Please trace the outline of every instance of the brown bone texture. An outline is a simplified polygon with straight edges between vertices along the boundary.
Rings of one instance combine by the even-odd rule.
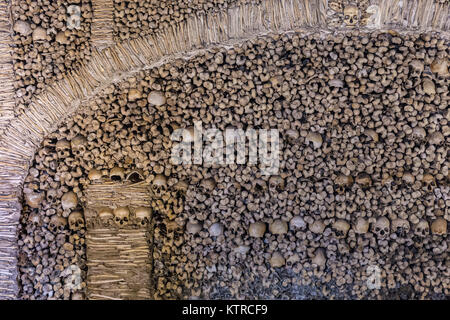
[[[5,83],[14,81],[14,77],[11,73],[11,58],[6,51],[11,52],[8,48],[12,31],[9,10],[10,1],[0,0],[0,68],[2,88],[0,94],[0,276],[0,299],[13,299],[17,297],[18,288],[17,279],[17,227],[20,217],[20,196],[25,178],[34,155],[44,137],[57,128],[60,123],[69,117],[78,109],[112,85],[140,72],[178,58],[187,58],[209,47],[216,46],[225,46],[269,33],[282,33],[286,31],[339,30],[342,23],[342,11],[333,13],[337,27],[327,24],[327,7],[332,0],[264,0],[259,3],[244,3],[219,12],[213,10],[204,14],[194,14],[180,23],[172,25],[167,30],[135,39],[114,44],[103,50],[93,50],[90,61],[85,61],[79,69],[69,72],[61,79],[48,86],[39,95],[35,95],[25,111],[13,117],[11,94],[11,86]],[[376,0],[369,3],[378,6],[379,19],[374,19],[376,28],[383,30],[390,28],[402,32],[431,30],[439,32],[443,38],[448,39],[450,24],[448,17],[450,2],[439,0]],[[94,10],[94,41],[104,32],[101,24],[110,18],[111,7],[105,7],[103,13],[95,3]],[[358,23],[365,17],[369,21],[373,14],[363,17],[368,12],[361,12],[364,8],[360,6]],[[109,39],[101,39],[109,43]]]

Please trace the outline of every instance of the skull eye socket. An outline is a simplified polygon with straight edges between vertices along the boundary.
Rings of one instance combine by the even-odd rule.
[[[136,183],[142,181],[142,178],[139,173],[135,172],[136,173],[132,173],[128,178],[128,180],[132,182],[132,183]]]
[[[111,178],[112,181],[121,181],[122,180],[120,176],[118,175],[112,175]]]

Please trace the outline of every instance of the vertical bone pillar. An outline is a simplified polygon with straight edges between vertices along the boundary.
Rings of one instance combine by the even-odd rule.
[[[151,213],[150,205],[151,201],[148,186],[142,183],[134,184],[109,182],[101,185],[91,185],[86,192],[87,196],[85,215],[87,226],[86,243],[88,272],[87,279],[87,299],[151,299],[152,295],[151,275],[152,271],[151,228],[151,216],[142,219],[142,211]]]

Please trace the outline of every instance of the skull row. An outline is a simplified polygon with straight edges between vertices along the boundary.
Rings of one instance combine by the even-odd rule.
[[[387,217],[382,216],[378,218],[373,222],[372,231],[378,238],[385,238],[390,235],[391,232],[400,237],[404,237],[411,232],[411,228],[410,223],[404,219],[395,219],[391,222]],[[431,228],[427,220],[422,219],[414,226],[414,234],[420,237],[424,237],[430,234],[430,230],[433,235],[446,235],[447,231],[447,221],[443,218],[438,218],[431,223]],[[339,219],[332,224],[331,228],[337,238],[345,238],[351,228],[350,224],[346,220]],[[353,229],[356,234],[364,234],[369,232],[370,224],[369,220],[361,217],[358,218],[353,226]],[[325,223],[321,220],[316,220],[309,225],[309,230],[314,233],[319,234],[323,233],[326,227]]]
[[[123,181],[127,181],[132,183],[136,183],[145,180],[144,174],[142,170],[136,169],[137,170],[132,170],[127,174],[124,168],[119,167],[115,166],[110,170],[105,170],[91,169],[88,174],[88,178],[92,183],[101,182],[108,179],[108,178],[112,181],[119,182]]]
[[[108,224],[112,222],[119,227],[124,227],[132,223],[134,218],[134,223],[140,226],[144,226],[148,225],[151,219],[152,213],[152,209],[148,207],[140,207],[132,208],[124,206],[122,207],[118,207],[114,209],[108,208],[102,208],[97,211],[98,219],[104,224]]]
[[[57,141],[55,148],[59,159],[64,159],[68,157],[72,154],[77,156],[80,157],[84,154],[86,150],[87,140],[86,138],[80,135],[78,135],[70,141],[63,139]]]

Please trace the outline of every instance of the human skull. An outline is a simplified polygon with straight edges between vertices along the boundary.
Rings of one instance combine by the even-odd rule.
[[[56,199],[58,194],[58,191],[59,190],[51,188],[53,189],[49,189],[47,192],[46,198],[49,203],[51,203]]]
[[[212,178],[208,178],[210,179],[205,179],[200,182],[200,189],[205,193],[211,193],[214,189],[216,185],[216,183],[214,179]]]
[[[366,173],[360,173],[356,178],[355,182],[363,187],[368,187],[371,185],[372,181],[370,176]]]
[[[435,145],[439,145],[440,144],[444,141],[444,137],[442,133],[438,132],[434,132],[430,134],[427,139],[429,144]]]
[[[34,42],[44,41],[47,40],[47,32],[44,28],[40,27],[38,27],[33,31],[32,36],[32,38]]]
[[[63,139],[56,142],[56,151],[59,159],[63,159],[69,157],[71,152],[71,146],[70,142],[65,139]]]
[[[138,90],[134,88],[133,88],[129,90],[128,95],[128,100],[131,101],[135,101],[142,98],[142,93]]]
[[[422,87],[423,92],[428,95],[432,96],[436,94],[436,88],[434,82],[430,79],[427,78],[423,80]]]
[[[422,180],[423,185],[425,190],[432,193],[437,186],[435,179],[431,174],[424,174]]]
[[[269,179],[269,190],[273,192],[279,192],[283,190],[285,185],[284,184],[284,180],[281,176],[277,175],[275,176],[271,176]]]
[[[425,219],[424,221],[423,219],[419,221],[415,227],[414,234],[420,237],[424,237],[428,235],[429,235],[429,224]]]
[[[300,262],[300,256],[296,253],[291,255],[290,255],[287,260],[286,263],[287,266],[290,267],[299,262]]]
[[[25,21],[20,20],[16,22],[15,23],[13,29],[15,32],[20,34],[26,36],[30,35],[33,31],[32,30],[30,24]]]
[[[57,231],[62,231],[67,225],[67,219],[56,214],[51,217],[49,225],[49,229],[54,232]]]
[[[64,194],[61,199],[61,203],[62,207],[64,210],[68,210],[72,209],[76,207],[78,203],[78,199],[77,195],[73,192],[72,191]]]
[[[412,131],[413,140],[421,140],[425,139],[426,136],[426,132],[424,128],[417,126],[413,128]]]
[[[148,96],[148,101],[150,105],[155,106],[160,106],[166,103],[166,99],[163,93],[159,91],[152,91]]]
[[[285,265],[285,258],[278,252],[274,252],[270,259],[270,265],[274,268],[276,268],[281,267]]]
[[[61,31],[57,33],[55,37],[56,42],[60,44],[69,44],[68,38],[65,31]]]
[[[112,181],[116,181],[119,182],[124,180],[125,176],[125,171],[123,168],[119,167],[113,167],[110,171],[110,178]]]
[[[286,222],[280,219],[276,219],[278,220],[274,220],[269,226],[269,229],[272,234],[279,235],[284,234],[288,232],[288,226]]]
[[[319,219],[320,220],[316,220],[311,224],[309,226],[309,230],[314,233],[316,234],[320,234],[324,232],[325,226],[324,222],[323,221]]]
[[[333,223],[332,228],[335,234],[338,239],[346,237],[348,232],[350,228],[350,224],[346,221],[341,219]]]
[[[161,197],[166,193],[167,189],[167,178],[163,175],[159,174],[154,177],[152,184],[152,190],[155,196],[160,198]]]
[[[83,228],[84,228],[84,220],[83,213],[80,211],[74,211],[69,215],[68,219],[69,225],[70,230],[75,231],[77,231]]]
[[[354,5],[347,5],[344,9],[344,21],[346,25],[351,27],[355,26],[358,22],[359,18],[359,12],[358,8]]]
[[[414,184],[415,178],[413,174],[409,172],[404,172],[406,173],[403,173],[402,177],[402,181],[407,184],[410,185]]]
[[[356,221],[354,228],[355,233],[360,234],[364,234],[368,232],[370,224],[369,221],[361,217],[359,217]]]
[[[129,223],[130,219],[130,212],[128,208],[129,207],[119,207],[115,209],[114,210],[114,221],[116,224],[116,225],[120,227],[125,226]]]
[[[200,232],[202,228],[202,225],[200,223],[196,222],[191,222],[189,221],[186,225],[186,232],[190,234],[196,234]]]
[[[336,190],[338,194],[342,194],[345,193],[346,188],[350,188],[352,185],[354,181],[352,176],[348,175],[340,174],[338,174],[335,180],[335,184],[337,185]]]
[[[306,223],[302,217],[298,216],[295,216],[290,220],[289,225],[291,230],[302,230],[306,228]]]
[[[431,71],[441,77],[446,77],[449,75],[448,68],[448,60],[444,59],[436,59],[431,63],[430,67]]]
[[[412,77],[420,77],[420,76],[424,70],[424,63],[418,60],[412,60],[409,65],[410,65],[410,73]]]
[[[88,179],[91,181],[98,181],[102,179],[102,175],[103,176],[101,171],[96,169],[91,169],[88,174]]]
[[[135,215],[137,222],[138,225],[145,226],[150,222],[152,213],[152,209],[148,207],[139,207],[135,209]]]
[[[217,237],[223,234],[224,227],[223,226],[221,223],[213,223],[209,228],[209,233],[211,237]]]
[[[443,218],[438,218],[432,222],[431,226],[431,230],[432,234],[439,235],[445,235],[447,232],[447,221]]]
[[[80,135],[77,136],[71,140],[71,146],[73,154],[79,157],[82,157],[86,150],[86,146],[87,140],[86,138]]]
[[[319,133],[315,132],[310,132],[306,137],[306,139],[305,140],[308,145],[311,144],[312,144],[313,148],[316,149],[320,148],[322,145],[323,141],[322,137]]]
[[[137,183],[145,180],[144,173],[141,169],[135,169],[137,170],[133,170],[127,175],[126,180],[132,183]]]
[[[379,217],[376,221],[374,225],[374,232],[379,238],[383,238],[389,235],[390,229],[390,221],[385,217]]]
[[[39,208],[41,204],[44,199],[44,193],[42,192],[32,192],[28,193],[25,193],[24,198],[25,196],[25,201],[28,206],[32,208]]]
[[[311,262],[315,265],[320,267],[324,267],[326,264],[326,254],[324,249],[322,248],[318,248],[314,253],[314,255]]]
[[[249,233],[250,237],[254,237],[259,238],[263,237],[266,230],[266,224],[262,222],[253,222],[255,223],[251,223],[249,227]]]
[[[38,212],[33,212],[29,215],[28,220],[32,225],[37,226],[41,226],[42,224],[41,216],[40,216]]]
[[[98,217],[101,222],[105,224],[109,224],[109,222],[112,222],[114,218],[114,214],[112,209],[105,207],[103,208],[101,208],[98,212]]]
[[[410,225],[408,221],[404,219],[399,219],[399,218],[393,220],[391,226],[392,232],[396,233],[399,237],[406,237],[408,234],[410,230]]]

